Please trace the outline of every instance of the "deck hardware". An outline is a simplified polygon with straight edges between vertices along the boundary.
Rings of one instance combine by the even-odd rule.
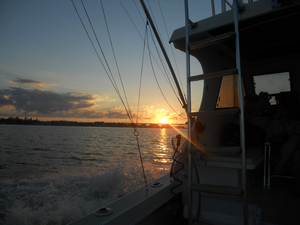
[[[161,182],[156,182],[152,184],[151,187],[156,188],[161,186],[164,184]]]
[[[111,208],[103,207],[104,208],[100,208],[94,212],[94,215],[100,217],[107,216],[111,214],[112,214],[113,210]]]
[[[193,22],[190,20],[189,19],[189,24],[190,24],[192,29],[193,29],[197,28],[198,24]]]

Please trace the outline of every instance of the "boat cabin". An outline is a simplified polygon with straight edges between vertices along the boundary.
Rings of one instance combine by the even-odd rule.
[[[197,22],[190,21],[188,42],[186,42],[187,28],[183,27],[174,31],[170,40],[178,50],[185,52],[198,60],[203,70],[202,74],[190,74],[189,81],[203,82],[203,95],[199,112],[190,112],[192,146],[186,150],[190,152],[193,162],[186,160],[186,164],[191,164],[191,171],[185,170],[186,174],[181,177],[187,186],[183,196],[185,208],[184,214],[186,218],[192,218],[197,221],[196,215],[197,209],[197,199],[202,197],[202,213],[199,221],[211,224],[219,223],[238,215],[233,215],[225,209],[232,206],[219,201],[227,200],[239,202],[235,197],[228,197],[228,193],[223,192],[224,188],[231,187],[246,195],[245,189],[249,187],[256,177],[256,173],[262,174],[262,165],[269,163],[264,155],[265,147],[265,137],[268,125],[277,116],[276,111],[277,103],[284,102],[292,107],[292,119],[299,119],[300,75],[300,35],[296,32],[300,24],[300,4],[296,1],[283,1],[259,0],[257,1],[250,1],[242,6],[237,14],[238,24],[238,33],[234,19],[234,10],[225,11],[219,14]],[[257,224],[256,218],[261,218],[261,211],[256,206],[250,204],[247,210],[252,211],[257,217],[248,220],[250,224]],[[244,129],[245,145],[242,150],[240,139],[240,129]],[[217,205],[228,213],[223,214],[211,209],[212,205]],[[238,97],[238,79],[241,79],[241,101]],[[243,224],[243,212],[239,211],[241,220],[235,224]],[[223,190],[214,190],[216,184],[220,186]],[[238,113],[243,110],[242,122]],[[265,180],[260,180],[262,189]],[[244,203],[249,198],[244,196]],[[243,176],[243,163],[245,170]],[[192,212],[187,212],[190,207]],[[243,105],[241,110],[240,101]],[[239,72],[241,77],[237,77]]]

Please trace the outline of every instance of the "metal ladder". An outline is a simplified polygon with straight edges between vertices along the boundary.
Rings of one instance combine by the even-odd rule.
[[[242,188],[236,187],[221,186],[204,184],[192,184],[192,153],[202,151],[192,146],[191,142],[189,142],[188,160],[188,177],[189,199],[188,204],[189,212],[189,224],[204,224],[193,220],[192,213],[192,194],[194,191],[216,193],[230,195],[238,195],[243,197],[243,202],[244,224],[248,225],[248,207],[246,185],[246,170],[245,147],[244,117],[243,100],[243,95],[241,73],[239,39],[238,16],[238,11],[242,9],[243,7],[242,3],[237,0],[233,0],[233,9],[234,25],[235,31],[203,40],[198,41],[193,43],[189,43],[189,25],[191,22],[189,19],[188,4],[188,0],[185,0],[185,11],[186,35],[185,33],[186,41],[186,59],[187,67],[186,65],[187,79],[187,94],[188,102],[187,109],[188,115],[188,136],[191,140],[192,134],[191,120],[192,116],[196,116],[206,114],[211,114],[213,112],[206,112],[201,111],[197,112],[191,112],[191,82],[195,81],[208,79],[230,75],[238,74],[238,85],[239,107],[240,116],[241,146],[237,149],[242,149],[241,160]],[[235,37],[236,49],[236,68],[212,73],[194,76],[190,77],[190,51],[199,47],[204,47],[226,41]],[[224,110],[217,110],[220,113],[228,112],[229,108]],[[214,151],[225,150],[221,147]],[[213,113],[217,113],[214,110]]]

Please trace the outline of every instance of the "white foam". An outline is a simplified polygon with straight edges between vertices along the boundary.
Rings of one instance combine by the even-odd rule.
[[[68,172],[63,173],[40,178],[26,179],[16,181],[8,180],[0,182],[1,189],[0,194],[1,200],[0,204],[1,210],[5,216],[5,224],[66,224],[96,209],[105,205],[123,195],[136,189],[144,184],[140,166],[128,161],[109,164],[111,166],[106,165],[106,168],[114,168],[104,172],[88,169],[84,172],[75,174]],[[148,182],[162,175],[157,169],[146,163],[145,168]]]

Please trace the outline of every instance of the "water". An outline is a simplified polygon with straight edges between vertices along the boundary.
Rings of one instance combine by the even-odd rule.
[[[144,184],[136,137],[133,134],[133,128],[76,127],[45,126],[0,125],[0,224],[66,224],[136,189]],[[153,180],[169,172],[173,151],[170,139],[174,137],[180,132],[172,129],[144,128],[139,130],[139,140],[147,181]],[[186,130],[179,130],[185,134]]]

